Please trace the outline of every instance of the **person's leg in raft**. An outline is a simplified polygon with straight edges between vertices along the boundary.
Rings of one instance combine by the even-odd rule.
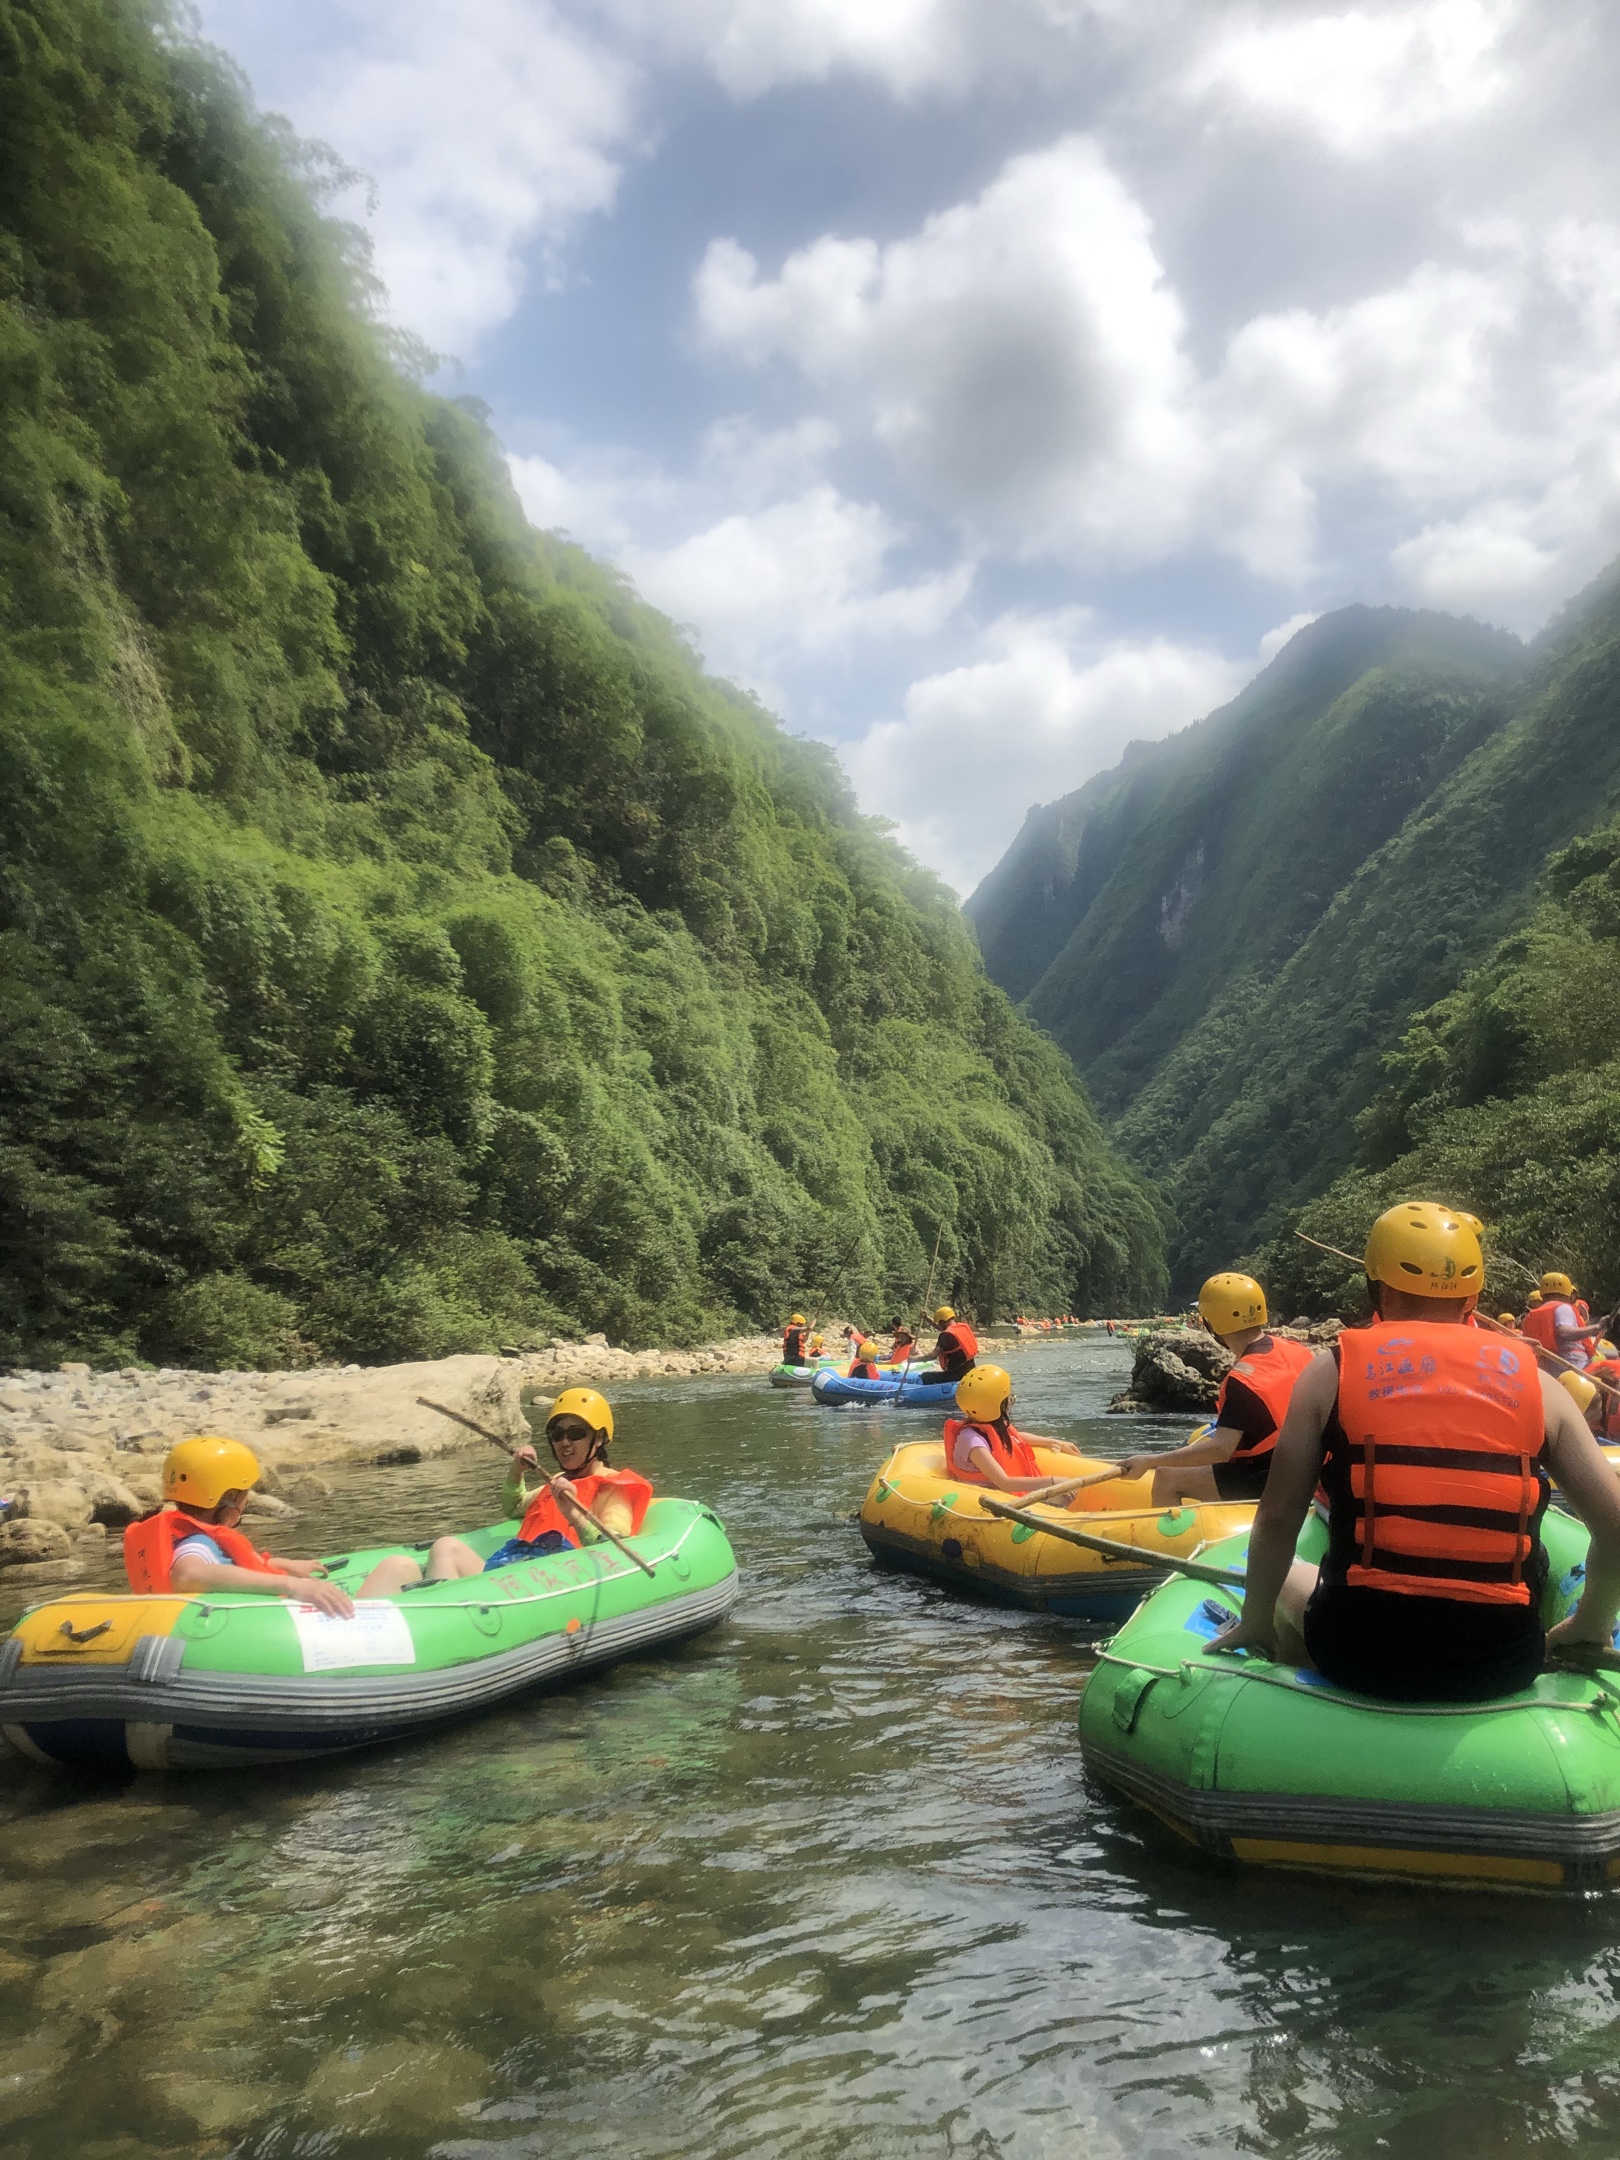
[[[365,1579],[356,1595],[362,1597],[387,1597],[425,1581],[430,1583],[471,1577],[483,1572],[484,1561],[462,1540],[453,1536],[444,1536],[435,1541],[429,1551],[425,1569],[408,1555],[394,1555],[380,1562]]]
[[[1275,1620],[1279,1661],[1310,1670],[1316,1669],[1306,1646],[1303,1630],[1304,1610],[1317,1584],[1319,1570],[1315,1564],[1296,1560],[1290,1568],[1275,1608]]]
[[[1157,1507],[1173,1506],[1182,1500],[1209,1501],[1217,1499],[1219,1494],[1213,1467],[1207,1464],[1160,1467],[1153,1472],[1152,1504]]]

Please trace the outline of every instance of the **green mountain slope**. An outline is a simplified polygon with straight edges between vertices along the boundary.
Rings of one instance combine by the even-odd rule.
[[[1417,1011],[1445,993],[1525,912],[1548,850],[1602,815],[1620,774],[1614,587],[1603,583],[1528,653],[1465,622],[1359,609],[1314,625],[1227,711],[1165,745],[1152,800],[1135,805],[1126,769],[1108,777],[1132,815],[1108,832],[1116,859],[1060,950],[1028,992],[1029,1009],[1072,1053],[1132,1159],[1160,1180],[1176,1219],[1174,1266],[1182,1282],[1254,1245],[1290,1206],[1318,1192],[1355,1157],[1355,1118],[1379,1088],[1383,1059]],[[1107,827],[1109,797],[1096,783],[1088,823]],[[1319,694],[1310,695],[1317,638],[1328,641]],[[1342,688],[1344,670],[1365,655],[1369,664]],[[1384,647],[1354,645],[1380,631]]]
[[[1541,1267],[1562,1267],[1606,1305],[1620,1288],[1620,820],[1553,854],[1530,921],[1509,935],[1452,993],[1418,1016],[1385,1063],[1385,1083],[1359,1121],[1359,1162],[1299,1217],[1312,1236],[1354,1254],[1374,1214],[1406,1193],[1432,1194],[1481,1213],[1490,1225],[1488,1289],[1517,1312]],[[1352,1305],[1361,1287],[1358,1274],[1296,1240],[1291,1216],[1260,1259],[1283,1300],[1317,1309]]]
[[[478,408],[426,395],[366,312],[372,293],[355,237],[318,214],[319,169],[155,9],[114,0],[0,0],[0,1280],[0,1357],[159,1355],[243,1363],[301,1355],[424,1355],[568,1324],[647,1341],[771,1319],[818,1288],[872,1314],[918,1292],[941,1223],[940,1284],[979,1306],[1140,1303],[1163,1281],[1157,1216],[1105,1142],[1067,1064],[987,980],[949,896],[857,816],[835,763],[703,670],[672,627],[580,551],[527,529]]]

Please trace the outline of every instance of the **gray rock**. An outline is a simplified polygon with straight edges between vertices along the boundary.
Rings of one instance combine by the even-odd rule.
[[[51,1519],[29,1519],[7,1521],[0,1525],[0,1569],[69,1558],[72,1542],[66,1529]]]

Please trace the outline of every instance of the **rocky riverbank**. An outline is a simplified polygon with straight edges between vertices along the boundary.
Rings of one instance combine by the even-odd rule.
[[[161,1460],[174,1441],[200,1433],[222,1433],[245,1441],[262,1461],[264,1476],[248,1507],[249,1528],[263,1532],[266,1519],[296,1513],[300,1493],[323,1493],[322,1470],[350,1464],[406,1464],[486,1445],[474,1433],[423,1404],[421,1397],[480,1424],[514,1444],[530,1436],[525,1411],[576,1381],[605,1386],[652,1377],[767,1372],[781,1356],[776,1336],[749,1336],[690,1350],[627,1351],[598,1336],[513,1356],[465,1356],[385,1367],[316,1368],[291,1372],[100,1371],[72,1362],[52,1372],[16,1372],[0,1381],[0,1565],[11,1588],[78,1580],[107,1537],[158,1502]]]
[[[1214,1410],[1219,1385],[1235,1360],[1213,1336],[1199,1328],[1177,1326],[1148,1332],[1137,1338],[1131,1382],[1108,1406],[1111,1414],[1189,1414],[1206,1417]],[[1342,1327],[1337,1319],[1316,1322],[1300,1319],[1288,1325],[1277,1325],[1271,1332],[1320,1348],[1332,1342]]]

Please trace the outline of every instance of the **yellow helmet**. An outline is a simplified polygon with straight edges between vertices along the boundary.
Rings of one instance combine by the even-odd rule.
[[[1515,1315],[1506,1311],[1498,1313],[1498,1320],[1501,1325],[1509,1327],[1516,1327],[1517,1320]]]
[[[1596,1345],[1592,1355],[1598,1358],[1613,1360],[1620,1356],[1620,1351],[1612,1340],[1603,1337]]]
[[[943,1326],[954,1320],[956,1316],[955,1310],[947,1305],[942,1305],[933,1311],[933,1319],[936,1324]]]
[[[1574,1401],[1578,1410],[1584,1415],[1598,1395],[1597,1385],[1582,1371],[1565,1371],[1558,1375],[1558,1384],[1564,1388]]]
[[[239,1441],[217,1436],[200,1436],[177,1443],[167,1452],[162,1475],[162,1498],[205,1510],[213,1510],[228,1491],[249,1490],[260,1477],[260,1465],[251,1450]]]
[[[1540,1280],[1540,1289],[1544,1296],[1552,1296],[1562,1299],[1572,1298],[1575,1294],[1575,1285],[1566,1272],[1550,1271],[1543,1274]]]
[[[546,1421],[547,1434],[559,1418],[570,1417],[578,1419],[603,1438],[604,1442],[611,1442],[614,1432],[614,1422],[611,1408],[604,1396],[596,1390],[585,1387],[570,1387],[555,1398]]]
[[[1012,1400],[1012,1381],[1005,1369],[989,1364],[979,1364],[970,1369],[956,1386],[955,1403],[965,1417],[992,1421],[1004,1415]]]
[[[1373,1224],[1366,1246],[1364,1264],[1369,1279],[1418,1297],[1461,1298],[1478,1293],[1483,1286],[1483,1259],[1478,1232],[1452,1210],[1433,1202],[1403,1202],[1385,1211]]]
[[[802,1326],[807,1325],[805,1317],[802,1313],[796,1312],[789,1315],[788,1326]]]
[[[1227,1271],[1212,1276],[1201,1287],[1198,1308],[1201,1316],[1216,1334],[1226,1334],[1266,1324],[1268,1316],[1265,1295],[1259,1282],[1245,1273]]]
[[[1537,1289],[1530,1292],[1527,1301],[1527,1309],[1533,1309],[1541,1305],[1544,1301],[1542,1292]]]

